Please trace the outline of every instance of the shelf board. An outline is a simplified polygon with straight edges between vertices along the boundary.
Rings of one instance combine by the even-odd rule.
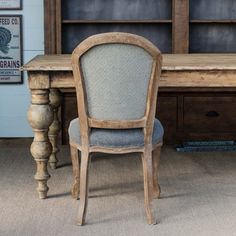
[[[190,20],[190,23],[206,23],[210,24],[208,23],[214,23],[212,24],[217,23],[236,23],[236,19],[225,19],[221,20],[213,19],[215,20],[211,19],[209,20]]]
[[[172,20],[62,20],[62,23],[65,24],[72,24],[70,23],[79,24],[91,24],[89,23],[98,24],[102,24],[106,23],[110,24],[123,23],[121,24],[135,23],[133,24],[142,23],[172,23]]]

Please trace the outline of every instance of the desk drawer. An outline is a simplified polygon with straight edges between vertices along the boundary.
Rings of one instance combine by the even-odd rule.
[[[232,96],[227,96],[219,97],[216,96],[212,97],[184,97],[184,132],[207,133],[227,133],[225,132],[231,133],[236,131],[236,97]]]

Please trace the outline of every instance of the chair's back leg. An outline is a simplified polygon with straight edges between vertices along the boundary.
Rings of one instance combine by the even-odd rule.
[[[158,147],[154,150],[153,151],[152,155],[153,165],[153,194],[154,198],[159,198],[160,196],[161,190],[160,186],[158,182],[158,171],[160,160],[161,147],[162,146]]]
[[[145,151],[145,152],[141,154],[143,167],[144,185],[144,194],[145,208],[147,216],[148,224],[156,224],[156,220],[154,216],[153,215],[152,209],[153,191],[153,173],[152,158],[152,154],[151,150],[149,151]]]
[[[79,206],[78,221],[78,225],[83,225],[85,222],[86,213],[87,209],[88,195],[88,175],[90,159],[90,156],[88,151],[83,151],[82,149],[81,153],[81,157],[80,182],[80,199]]]
[[[80,153],[77,148],[76,148],[71,145],[70,146],[71,158],[72,162],[73,174],[73,183],[71,193],[73,198],[77,199],[79,198],[79,194],[80,178]]]

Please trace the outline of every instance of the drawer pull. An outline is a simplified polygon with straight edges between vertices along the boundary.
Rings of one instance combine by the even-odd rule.
[[[206,114],[207,117],[218,117],[219,115],[219,113],[215,111],[208,111]]]

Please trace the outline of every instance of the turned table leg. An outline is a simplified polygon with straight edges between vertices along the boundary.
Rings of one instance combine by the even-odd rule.
[[[49,104],[49,96],[50,80],[48,72],[30,71],[28,75],[29,88],[31,89],[31,103],[30,107],[28,111],[28,119],[34,133],[34,139],[30,149],[32,155],[35,161],[36,161],[37,169],[35,176],[36,181],[37,179],[38,185],[37,190],[39,194],[39,198],[43,199],[47,197],[48,187],[47,182],[50,177],[47,169],[47,165],[50,155],[52,151],[52,146],[50,142],[48,137],[48,133],[49,127],[53,120],[53,112],[51,107]]]
[[[49,141],[48,136],[48,132],[49,126],[53,120],[53,113],[50,105],[49,104],[49,91],[42,89],[31,89],[31,103],[30,107],[28,111],[28,119],[31,126],[34,132],[34,139],[30,149],[33,157],[36,162],[37,166],[37,171],[34,178],[38,181],[38,186],[37,190],[39,194],[39,198],[46,198],[48,189],[47,181],[50,177],[47,169],[47,165],[49,157],[52,151],[52,147]]]
[[[57,159],[56,155],[59,151],[58,144],[58,135],[60,131],[60,122],[58,118],[58,110],[61,104],[61,97],[62,99],[61,92],[57,89],[50,89],[49,100],[50,100],[50,104],[53,110],[53,121],[49,129],[49,139],[52,145],[52,152],[49,158],[49,164],[52,169],[56,169],[58,160]]]

